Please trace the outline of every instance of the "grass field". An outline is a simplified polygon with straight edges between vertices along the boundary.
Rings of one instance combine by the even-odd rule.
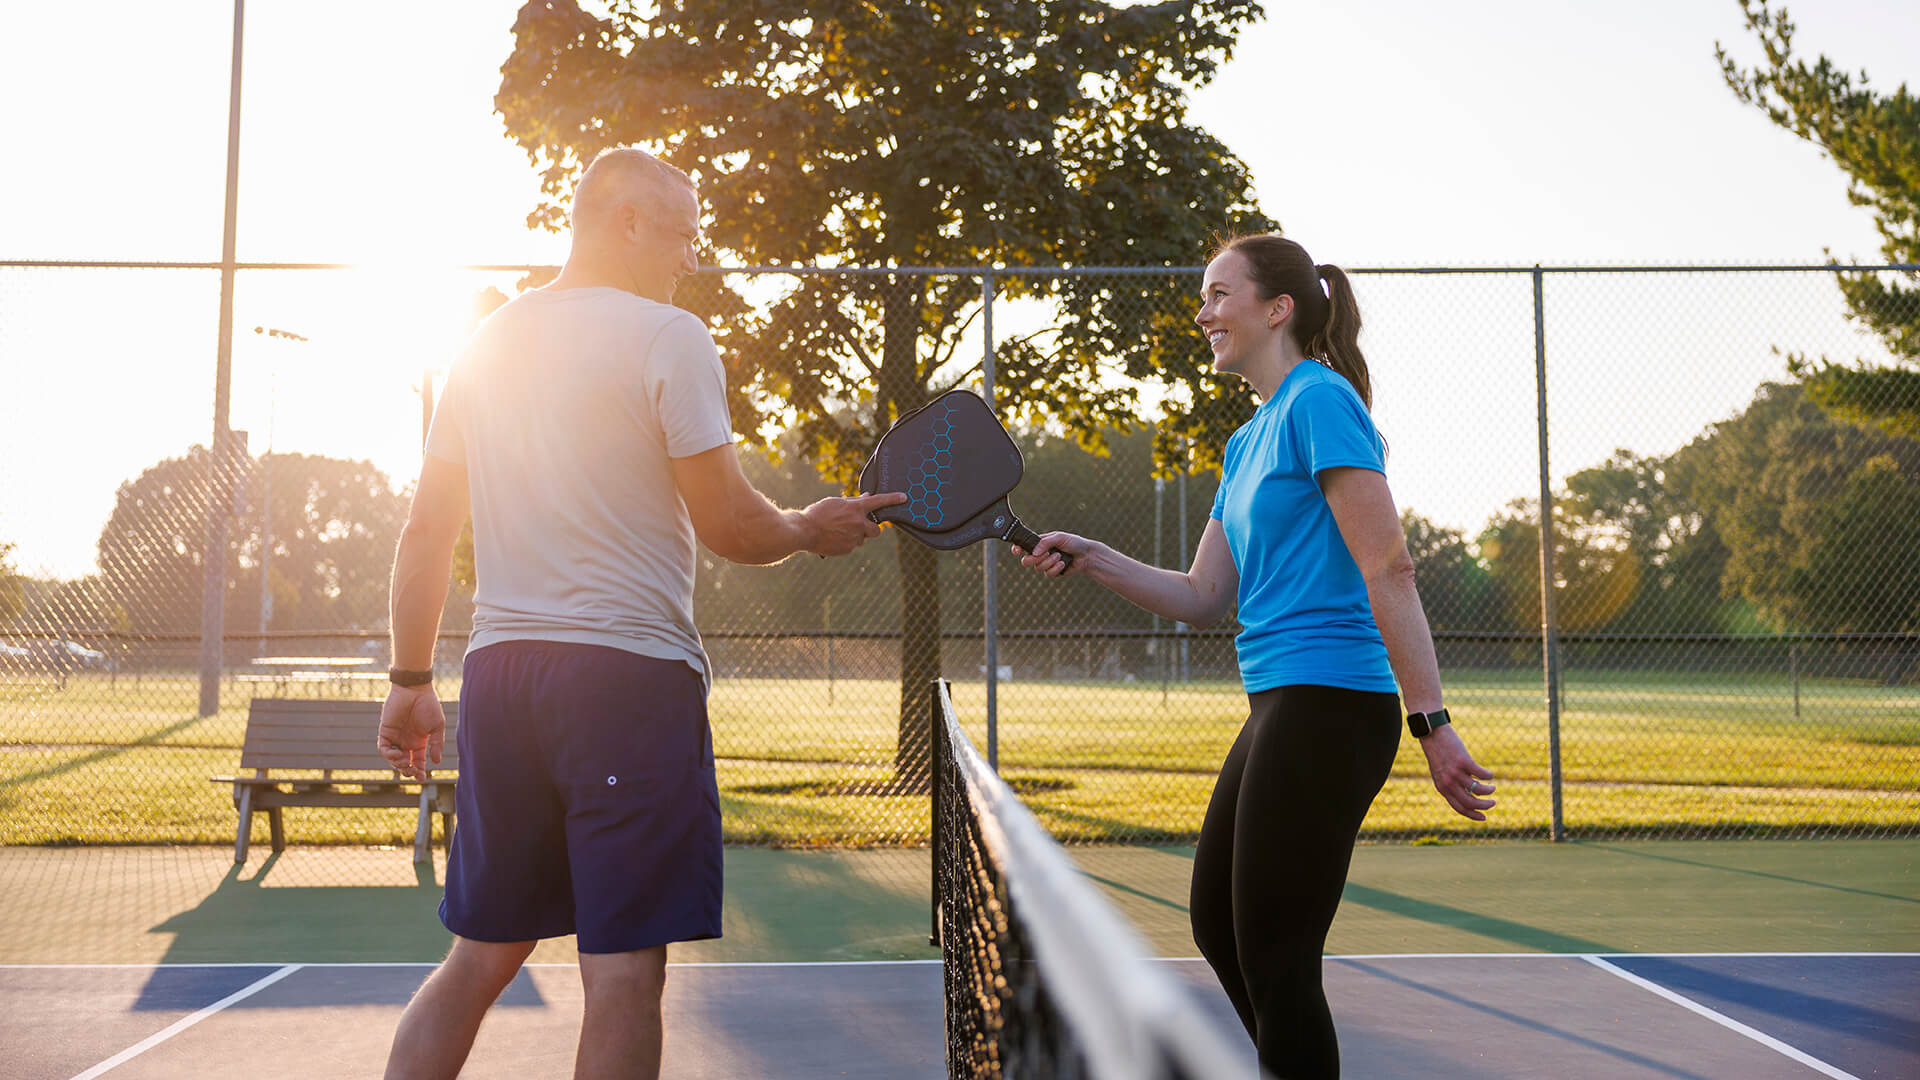
[[[1567,678],[1561,721],[1564,821],[1584,835],[1666,831],[1696,836],[1800,830],[1828,835],[1920,832],[1920,689],[1840,680],[1801,681],[1798,715],[1786,680],[1601,671]],[[48,683],[0,685],[0,843],[215,843],[231,841],[234,824],[230,793],[206,778],[234,770],[251,687],[229,688],[220,713],[196,719],[197,681],[186,676],[109,679],[85,675],[58,689]],[[998,687],[1000,768],[1046,824],[1065,840],[1138,841],[1186,839],[1196,830],[1218,766],[1244,717],[1245,697],[1235,684],[1024,683]],[[710,700],[728,840],[772,844],[923,843],[929,815],[925,794],[887,794],[897,729],[897,684],[890,680],[722,679]],[[1547,724],[1541,688],[1527,673],[1449,671],[1448,700],[1471,750],[1498,775],[1501,804],[1486,827],[1453,817],[1430,788],[1422,756],[1408,738],[1367,824],[1381,837],[1541,835],[1552,820]],[[291,843],[403,843],[411,832],[409,811],[287,810]],[[956,708],[977,743],[985,747],[985,687],[968,682],[954,686]],[[326,687],[294,685],[289,696],[325,694]]]

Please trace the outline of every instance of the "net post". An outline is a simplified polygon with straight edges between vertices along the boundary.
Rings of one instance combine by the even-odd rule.
[[[946,744],[946,726],[941,707],[942,696],[946,688],[945,680],[937,678],[930,683],[929,692],[930,805],[930,929],[928,944],[937,947],[941,945],[941,913],[940,906],[943,845],[941,823],[946,764],[951,750]]]
[[[1539,511],[1540,549],[1539,553],[1543,662],[1549,743],[1549,771],[1551,806],[1550,840],[1560,843],[1566,839],[1563,811],[1563,784],[1560,739],[1561,683],[1561,655],[1555,588],[1553,500],[1549,469],[1549,435],[1545,354],[1543,270],[1536,265],[1532,272],[1534,322],[1540,498]]]

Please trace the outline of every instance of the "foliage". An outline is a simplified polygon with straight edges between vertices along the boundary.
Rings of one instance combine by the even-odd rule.
[[[1506,629],[1489,569],[1477,558],[1463,531],[1440,526],[1410,509],[1401,512],[1401,524],[1414,565],[1418,593],[1431,627],[1436,631]]]
[[[1872,213],[1882,241],[1881,253],[1891,264],[1920,264],[1920,99],[1902,86],[1891,94],[1876,93],[1863,71],[1857,77],[1841,70],[1823,54],[1810,63],[1793,52],[1794,27],[1785,9],[1771,10],[1766,0],[1739,0],[1746,22],[1764,50],[1764,63],[1744,70],[1720,47],[1715,47],[1725,81],[1740,100],[1761,110],[1778,126],[1819,147],[1849,178],[1849,200]],[[1916,275],[1910,270],[1901,279],[1875,274],[1841,274],[1838,281],[1852,317],[1881,338],[1902,367],[1872,367],[1794,358],[1795,374],[1804,377],[1813,400],[1835,415],[1852,422],[1876,426],[1888,433],[1920,441],[1920,289],[1913,285]]]
[[[22,610],[24,603],[23,580],[11,563],[11,554],[15,545],[0,541],[0,620],[9,619]]]
[[[394,492],[386,474],[369,463],[298,454],[269,454],[253,462],[245,479],[243,511],[229,531],[226,618],[229,628],[245,628],[259,625],[263,550],[272,605],[271,628],[368,628],[384,623],[387,575],[404,517],[405,497]],[[128,628],[140,633],[186,633],[199,630],[208,504],[213,501],[224,512],[231,504],[225,499],[209,500],[207,450],[196,445],[185,456],[163,460],[120,486],[113,512],[97,543],[103,590],[124,610]]]
[[[495,103],[512,135],[542,170],[544,198],[528,221],[558,229],[573,177],[600,149],[625,143],[650,146],[698,180],[707,206],[706,234],[714,246],[745,263],[893,266],[1192,266],[1214,230],[1271,228],[1255,206],[1248,171],[1220,142],[1185,121],[1188,88],[1206,83],[1230,55],[1237,31],[1261,14],[1253,0],[1197,0],[1122,8],[1092,0],[976,0],[963,4],[876,5],[863,0],[690,0],[656,5],[614,0],[602,20],[568,0],[533,0],[521,9]],[[707,318],[728,359],[734,425],[752,441],[763,431],[798,425],[801,455],[845,487],[892,420],[979,372],[960,347],[982,308],[977,277],[897,273],[806,277],[758,315],[727,283],[709,274],[686,287],[678,302]],[[1213,380],[1199,338],[1167,302],[1169,290],[1193,288],[1171,273],[1162,279],[1073,276],[1004,276],[1002,297],[1053,301],[1054,325],[1042,333],[997,343],[999,399],[1014,415],[1057,423],[1087,443],[1142,423],[1138,390],[1114,374],[1172,385],[1176,407],[1162,428],[1163,453],[1190,441],[1214,453],[1251,406],[1245,390]],[[938,572],[932,552],[902,544],[901,765],[919,769],[926,735],[916,702],[938,670]]]
[[[1743,596],[1783,628],[1823,631],[1920,631],[1920,544],[1915,538],[1920,515],[1920,444],[1832,420],[1796,385],[1766,384],[1746,412],[1714,426],[1675,456],[1685,465],[1689,499],[1706,509],[1727,550],[1722,582],[1726,594]]]

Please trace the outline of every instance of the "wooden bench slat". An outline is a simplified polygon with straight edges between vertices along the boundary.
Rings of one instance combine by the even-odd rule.
[[[444,702],[449,726],[441,763],[432,767],[432,776],[425,782],[399,777],[373,744],[382,705],[378,700],[277,698],[255,698],[250,704],[239,768],[265,771],[282,770],[282,775],[212,778],[215,782],[231,785],[240,817],[236,838],[236,862],[244,862],[253,811],[268,813],[276,852],[284,846],[279,810],[285,807],[343,807],[418,808],[420,815],[415,834],[415,861],[428,859],[429,814],[442,813],[451,828],[458,763],[455,741],[458,701]],[[287,775],[288,771],[329,775]],[[336,773],[368,773],[357,777]]]

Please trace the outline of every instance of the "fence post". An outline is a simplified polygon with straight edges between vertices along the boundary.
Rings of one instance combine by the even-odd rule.
[[[1178,569],[1184,570],[1190,566],[1187,506],[1187,474],[1190,468],[1190,441],[1183,437],[1181,467],[1177,488],[1178,501],[1179,561]],[[1177,678],[1185,684],[1191,681],[1189,648],[1186,637],[1189,627],[1185,622],[1176,622],[1175,627],[1178,643],[1178,663]]]
[[[207,555],[203,564],[203,600],[201,634],[199,715],[208,717],[219,710],[219,679],[224,665],[224,613],[226,554],[228,543],[227,515],[231,508],[229,454],[229,414],[233,294],[236,258],[237,177],[239,156],[244,0],[234,0],[234,6],[222,263],[213,434],[209,455],[211,477],[206,528]]]
[[[951,756],[951,749],[946,742],[946,727],[940,706],[943,681],[937,678],[930,684],[928,703],[932,758],[930,776],[930,924],[929,946],[941,946],[941,880],[944,845],[942,835],[942,807],[948,762]]]
[[[983,548],[984,625],[986,680],[986,756],[989,766],[997,772],[997,657],[997,559],[1000,551],[998,543],[989,541]],[[983,329],[983,397],[991,410],[994,405],[994,343],[992,317],[995,277],[991,271],[982,271]]]
[[[1163,709],[1168,703],[1168,642],[1162,635],[1162,618],[1157,613],[1152,616],[1153,650],[1160,676]],[[1164,568],[1162,549],[1164,480],[1157,476],[1153,478],[1154,504],[1154,536],[1153,567]]]
[[[1795,719],[1800,720],[1802,715],[1797,643],[1790,643],[1790,672],[1792,684],[1794,715]]]
[[[1548,413],[1546,387],[1543,272],[1538,264],[1532,270],[1534,314],[1540,497],[1540,567],[1543,661],[1548,717],[1551,812],[1551,839],[1556,842],[1565,840],[1560,742],[1560,670],[1559,637],[1555,599],[1553,507],[1549,467]]]

